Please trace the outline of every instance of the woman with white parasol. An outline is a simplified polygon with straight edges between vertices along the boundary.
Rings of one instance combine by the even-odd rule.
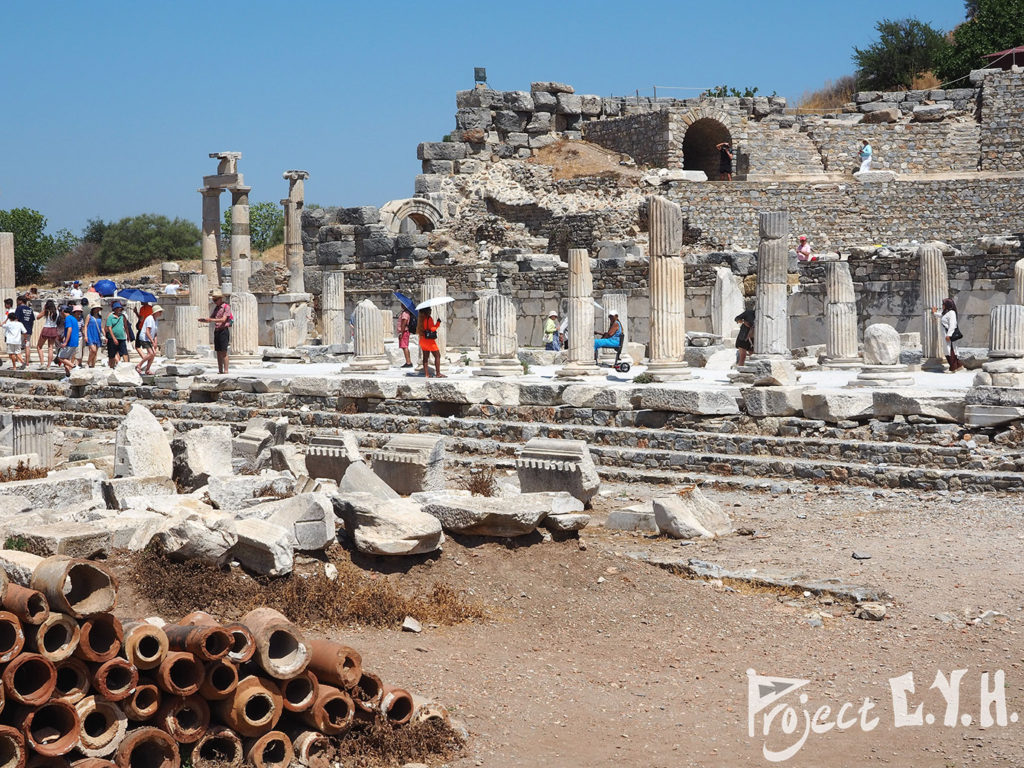
[[[434,358],[435,377],[444,378],[440,371],[440,350],[438,344],[438,331],[441,326],[440,322],[432,317],[432,308],[453,302],[453,298],[445,296],[428,299],[415,306],[418,313],[417,329],[419,338],[419,345],[422,352],[423,374],[425,378],[430,378],[429,361],[432,354]]]

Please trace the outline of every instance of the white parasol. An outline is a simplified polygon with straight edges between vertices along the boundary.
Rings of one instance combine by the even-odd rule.
[[[432,308],[454,302],[454,298],[447,296],[441,296],[439,297],[433,297],[425,300],[416,305],[416,310],[418,311],[423,309]]]

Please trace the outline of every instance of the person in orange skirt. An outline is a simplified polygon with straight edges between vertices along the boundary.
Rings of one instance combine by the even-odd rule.
[[[440,371],[440,355],[438,343],[438,330],[440,326],[440,322],[431,317],[431,308],[420,309],[417,326],[419,339],[419,345],[422,352],[423,373],[425,377],[430,378],[429,362],[430,356],[433,355],[434,361],[435,377],[444,378]]]

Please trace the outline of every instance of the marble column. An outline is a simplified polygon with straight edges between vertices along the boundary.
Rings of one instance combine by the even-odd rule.
[[[1015,263],[1014,272],[1014,282],[1015,294],[1013,298],[1015,303],[1024,305],[1024,257]]]
[[[826,367],[854,367],[860,364],[858,353],[856,297],[848,262],[825,262],[826,299],[825,311],[826,329]]]
[[[35,454],[39,457],[40,467],[48,469],[54,467],[54,443],[53,439],[54,415],[50,413],[14,410],[13,415],[13,455]]]
[[[395,320],[393,311],[389,309],[381,309],[382,321],[384,332],[384,337],[385,341],[391,340],[395,339]]]
[[[947,268],[941,249],[937,246],[925,245],[918,248],[920,264],[921,297],[923,318],[922,341],[923,358],[922,369],[928,371],[941,371],[945,369],[945,356],[944,335],[939,318],[930,309],[935,306],[941,313],[942,300],[949,297],[949,290]]]
[[[775,212],[763,212],[759,214],[759,239],[755,301],[754,355],[788,356],[790,351],[788,347],[788,263],[789,255],[787,241],[790,230],[788,211]]]
[[[7,232],[0,232],[0,306],[4,305],[3,300],[8,298],[16,299],[16,277],[13,233]]]
[[[183,355],[192,355],[196,353],[200,338],[200,326],[198,318],[206,315],[200,313],[200,309],[192,304],[183,304],[175,307],[175,329],[176,353]]]
[[[199,316],[205,316],[209,309],[210,303],[209,292],[210,294],[209,279],[206,274],[193,273],[188,275],[187,285],[189,293],[189,301],[190,305],[197,307],[202,314]]]
[[[288,170],[283,173],[283,178],[289,181],[289,193],[287,198],[280,201],[285,209],[285,252],[289,275],[289,293],[304,293],[303,256],[301,221],[304,204],[304,181],[309,178],[309,172],[301,170]]]
[[[426,277],[423,282],[421,290],[421,302],[432,298],[448,296],[446,278],[439,277]],[[441,360],[445,360],[447,341],[447,304],[432,308],[432,317],[440,323],[437,342]]]
[[[201,243],[202,273],[206,278],[209,285],[220,286],[220,263],[219,244],[221,231],[220,196],[222,189],[205,187],[198,190],[203,195],[202,208],[202,234]]]
[[[321,299],[323,342],[327,346],[344,344],[346,340],[348,323],[345,314],[345,282],[344,273],[339,271],[324,272]]]
[[[389,368],[391,363],[385,353],[383,319],[379,309],[368,298],[358,304],[355,311],[354,350],[354,357],[349,369],[356,371],[381,370]]]
[[[595,323],[595,311],[593,293],[593,285],[589,254],[586,249],[574,248],[568,250],[568,271],[569,281],[567,309],[569,347],[567,351],[567,363],[556,374],[561,377],[576,377],[597,374],[599,371],[595,365],[593,344]],[[491,310],[487,307],[484,314]]]
[[[686,338],[685,325],[685,282],[684,261],[682,255],[682,214],[679,206],[660,196],[648,196],[649,245],[650,349],[648,371],[658,381],[686,379],[692,375],[683,359]]]
[[[507,376],[522,375],[524,369],[518,359],[518,342],[516,308],[512,299],[507,296],[497,294],[485,297],[480,300],[485,325],[481,339],[482,367],[475,373],[479,376]]]
[[[252,356],[257,355],[259,351],[258,337],[259,333],[258,302],[254,294],[246,292],[236,293],[231,294],[230,301],[235,320],[230,331],[231,349],[232,355]]]
[[[601,298],[601,303],[604,309],[600,330],[603,334],[607,329],[609,324],[608,315],[613,312],[617,312],[623,333],[623,350],[621,359],[630,363],[634,362],[628,354],[626,346],[629,340],[628,296],[624,293],[605,292]],[[616,351],[609,349],[603,349],[598,359],[605,359],[610,362],[614,361]]]
[[[744,311],[744,300],[741,279],[728,267],[722,266],[715,267],[716,279],[711,298],[711,308],[712,332],[721,337],[726,344],[735,340],[738,333],[739,327],[734,318]]]
[[[278,349],[293,349],[298,345],[299,335],[295,319],[278,320],[274,325],[274,346]]]
[[[1024,358],[1024,304],[1009,304],[994,307],[990,314],[990,339],[989,358]]]
[[[481,355],[484,345],[484,337],[486,321],[486,300],[498,294],[496,289],[484,289],[476,292],[478,298],[474,303],[474,315],[477,321],[477,348]]]
[[[242,186],[231,188],[232,199],[231,212],[230,252],[231,264],[231,284],[233,293],[247,292],[249,285],[249,277],[251,273],[251,249],[249,195],[252,187]]]

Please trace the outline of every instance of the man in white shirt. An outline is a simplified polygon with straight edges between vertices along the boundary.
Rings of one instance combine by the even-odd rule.
[[[167,295],[177,295],[181,286],[180,282],[176,279],[171,281],[165,286],[164,293]]]
[[[80,281],[75,280],[73,283],[72,287],[69,292],[69,298],[76,301],[80,301],[83,297],[83,293],[80,287]]]

